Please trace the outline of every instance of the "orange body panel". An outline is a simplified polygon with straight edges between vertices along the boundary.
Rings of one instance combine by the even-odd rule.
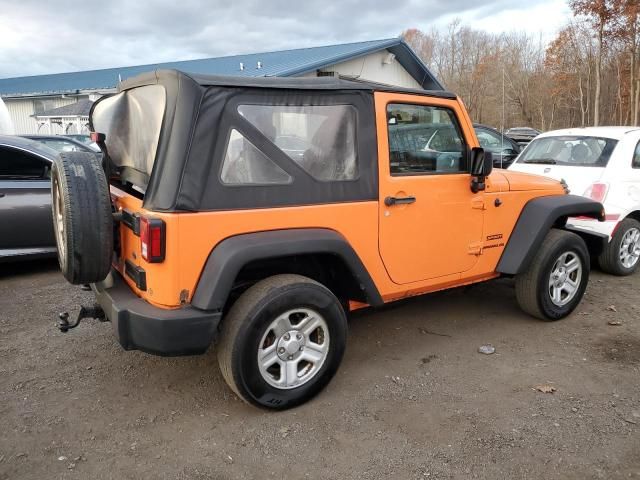
[[[365,266],[383,298],[387,301],[489,279],[499,275],[494,270],[524,205],[530,199],[542,195],[563,194],[561,184],[547,180],[531,180],[529,189],[510,187],[510,172],[496,171],[487,179],[487,190],[475,194],[470,191],[470,174],[393,177],[389,173],[386,103],[428,104],[448,107],[456,112],[468,145],[479,146],[471,122],[460,101],[397,93],[375,93],[380,193],[378,201],[317,205],[234,211],[199,212],[199,213],[160,213],[143,210],[142,201],[112,186],[111,193],[118,210],[123,208],[140,213],[141,215],[163,219],[166,225],[166,253],[163,263],[146,263],[140,255],[140,239],[126,226],[120,225],[122,250],[120,264],[115,265],[129,285],[140,296],[158,307],[175,308],[191,300],[208,256],[221,240],[244,233],[295,228],[327,228],[339,232],[350,244]],[[124,259],[143,267],[147,274],[147,291],[137,290],[134,282],[124,274]],[[416,195],[416,204],[388,207],[383,203],[386,196]],[[527,180],[521,176],[514,177],[514,184],[527,187]],[[501,206],[496,206],[496,199],[500,198]]]

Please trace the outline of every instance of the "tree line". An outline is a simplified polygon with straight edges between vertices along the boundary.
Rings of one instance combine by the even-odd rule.
[[[550,43],[543,42],[542,36],[523,33],[495,34],[473,29],[456,20],[445,29],[425,32],[415,29],[406,30],[402,36],[447,88],[461,97],[474,121],[505,129],[516,126],[529,126],[542,130],[586,126],[613,125],[640,125],[640,0],[568,0],[573,15]]]

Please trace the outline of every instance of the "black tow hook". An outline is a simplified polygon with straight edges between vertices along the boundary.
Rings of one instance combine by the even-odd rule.
[[[103,322],[107,321],[104,311],[98,304],[91,307],[81,307],[77,318],[74,323],[69,323],[69,312],[64,312],[59,314],[59,320],[56,327],[62,332],[65,333],[78,326],[83,319],[92,318]]]

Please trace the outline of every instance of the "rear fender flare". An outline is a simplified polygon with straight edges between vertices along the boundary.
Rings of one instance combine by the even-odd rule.
[[[296,255],[319,254],[333,254],[342,259],[357,280],[358,284],[369,304],[373,306],[382,305],[383,301],[378,290],[361,260],[345,238],[333,230],[316,228],[269,231],[243,234],[227,238],[214,247],[208,258],[195,291],[192,301],[192,306],[205,310],[222,310],[232,289],[235,279],[243,267],[251,261]]]
[[[535,198],[526,203],[517,221],[513,231],[498,263],[496,271],[503,274],[515,275],[526,270],[545,237],[552,227],[564,228],[568,216],[585,216],[597,219],[600,221],[604,220],[604,207],[599,203],[584,197],[573,195],[555,195]]]

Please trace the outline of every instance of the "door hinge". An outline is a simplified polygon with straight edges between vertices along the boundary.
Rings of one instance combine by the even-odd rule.
[[[469,243],[468,252],[471,255],[481,255],[482,253],[482,242],[475,242],[470,244]]]
[[[475,199],[473,200],[472,201],[472,207],[473,209],[477,209],[484,210],[485,208],[485,203],[483,199]]]

